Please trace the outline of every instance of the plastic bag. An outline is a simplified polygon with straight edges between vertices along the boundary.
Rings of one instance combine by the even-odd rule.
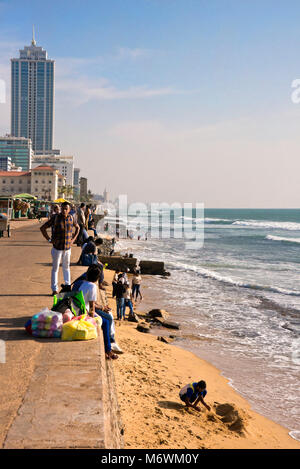
[[[86,321],[91,323],[92,324],[97,327],[99,326],[100,328],[102,325],[102,319],[99,315],[92,317],[86,314],[87,315],[83,315],[73,318],[77,320],[78,320],[82,319]]]
[[[56,310],[57,305],[61,300],[66,301],[69,305],[69,300],[66,300],[70,298],[70,300],[71,306],[68,306],[69,308],[75,316],[78,316],[82,314],[85,314],[86,312],[85,302],[83,294],[80,290],[80,292],[75,291],[73,292],[64,292],[57,295],[54,295],[53,301],[53,305],[52,309],[55,308]]]
[[[63,323],[62,318],[62,314],[60,313],[49,310],[49,308],[45,308],[36,314],[32,317],[31,322],[32,335],[35,337],[48,337],[59,338],[61,335],[62,327]]]
[[[96,326],[90,322],[83,319],[75,319],[65,323],[62,327],[62,332],[61,339],[65,341],[80,340],[87,340],[94,339],[98,337],[97,330]]]

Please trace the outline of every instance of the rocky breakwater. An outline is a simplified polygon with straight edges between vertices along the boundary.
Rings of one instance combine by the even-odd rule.
[[[160,309],[154,309],[145,314],[141,313],[134,314],[129,320],[136,322],[138,322],[137,326],[137,330],[144,333],[149,333],[152,327],[152,326],[159,327],[163,327],[168,329],[179,330],[180,328],[180,324],[169,320],[169,314],[167,311]],[[168,337],[164,336],[158,336],[158,340],[166,343],[170,343],[177,337],[173,335],[169,335]]]
[[[101,252],[99,252],[98,259],[103,264],[107,264],[107,270],[113,270],[126,271],[132,273],[138,268],[139,268],[141,274],[146,275],[151,275],[170,276],[170,273],[165,270],[164,266],[164,262],[150,261],[142,261],[138,262],[138,259],[133,257],[128,257],[117,255],[109,255],[112,249],[112,241],[108,239],[104,239],[103,242],[106,243],[99,246]]]

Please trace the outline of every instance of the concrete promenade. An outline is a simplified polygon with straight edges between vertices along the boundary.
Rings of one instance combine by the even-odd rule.
[[[15,228],[12,232],[12,238],[0,238],[0,339],[5,341],[6,363],[0,363],[0,448],[122,448],[121,426],[114,382],[113,363],[105,361],[102,335],[96,340],[84,342],[63,342],[57,339],[36,339],[26,334],[24,327],[25,321],[44,307],[52,307],[52,301],[50,284],[51,264],[51,247],[43,238],[39,230],[40,224],[35,220],[27,221],[14,222]],[[87,268],[71,265],[72,280],[80,275]],[[76,263],[80,254],[80,248],[74,247],[72,251],[72,263]],[[60,284],[64,280],[60,274]]]

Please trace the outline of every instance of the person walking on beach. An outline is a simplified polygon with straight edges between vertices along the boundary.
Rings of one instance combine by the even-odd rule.
[[[140,289],[142,278],[141,276],[136,270],[133,275],[132,282],[132,296],[134,300],[134,295],[136,294],[135,300],[136,302],[139,295],[141,300],[142,300],[142,296],[140,290]]]
[[[71,289],[70,260],[71,252],[71,248],[77,237],[79,232],[79,226],[74,222],[73,217],[69,214],[70,210],[70,205],[68,202],[64,202],[61,206],[61,213],[53,215],[47,222],[40,227],[41,232],[47,241],[53,245],[51,252],[52,258],[52,266],[51,281],[52,295],[57,294],[58,292],[58,273],[60,262],[62,261],[63,272],[65,285]],[[54,227],[53,228],[51,239],[49,236],[46,229]],[[75,227],[75,232],[73,235],[73,230]]]
[[[201,380],[201,381],[188,384],[182,388],[179,394],[180,399],[185,403],[187,408],[191,407],[198,411],[201,411],[196,405],[200,402],[206,407],[209,412],[211,407],[205,403],[204,399],[207,394],[206,385],[205,381]]]

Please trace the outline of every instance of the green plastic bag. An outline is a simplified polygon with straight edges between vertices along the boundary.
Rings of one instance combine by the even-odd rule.
[[[74,291],[70,292],[66,292],[55,295],[54,294],[53,301],[53,306],[51,307],[55,307],[58,303],[60,301],[66,298],[70,298],[71,300],[71,310],[74,315],[75,316],[79,316],[83,314],[86,314],[86,308],[84,298],[82,291]]]

